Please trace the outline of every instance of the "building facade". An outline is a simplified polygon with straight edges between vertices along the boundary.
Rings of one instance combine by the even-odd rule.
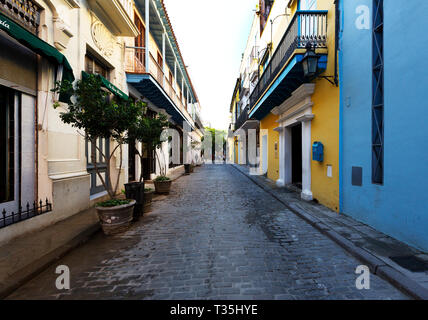
[[[427,69],[427,61],[420,55],[428,48],[424,33],[428,11],[428,3],[424,1],[410,1],[403,5],[399,5],[398,1],[375,0],[353,1],[340,1],[343,20],[342,22],[340,59],[341,73],[341,212],[367,224],[391,236],[423,250],[428,251],[428,216],[423,192],[427,187],[427,178],[426,165],[428,158],[428,151],[424,146],[427,140],[427,135],[424,129],[427,118],[425,95],[428,78],[426,73],[421,71]]]
[[[25,233],[47,227],[87,209],[108,197],[91,161],[91,153],[96,152],[97,165],[105,179],[108,171],[103,157],[98,150],[108,153],[116,147],[113,142],[101,139],[94,144],[86,142],[85,133],[62,123],[60,115],[67,107],[67,99],[52,92],[55,82],[65,80],[75,81],[90,74],[101,76],[105,89],[122,98],[148,101],[151,114],[162,111],[169,116],[172,127],[180,132],[176,142],[180,156],[176,164],[170,163],[171,142],[164,142],[159,157],[171,170],[184,170],[179,164],[201,162],[200,143],[203,132],[199,102],[188,75],[162,1],[107,0],[102,2],[94,0],[24,0],[1,0],[0,5],[0,42],[2,46],[0,57],[0,137],[1,141],[0,174],[0,242],[5,242]],[[122,159],[118,150],[112,158],[110,172],[113,182],[121,169],[120,191],[126,182],[136,180],[141,171],[135,158],[135,146],[124,145]],[[145,179],[150,179],[160,172],[153,155],[147,155],[147,161],[152,161],[154,170],[146,175]],[[131,67],[139,67],[148,65],[147,72],[129,72]],[[145,83],[132,81],[137,75],[145,77]],[[151,27],[144,30],[146,21],[151,17]],[[146,54],[142,54],[139,47],[149,48]],[[54,103],[59,100],[60,108],[53,108]],[[146,16],[145,7],[151,8]]]
[[[173,142],[163,142],[162,153],[156,162],[156,154],[148,154],[143,145],[137,143],[135,147],[144,155],[145,159],[142,169],[139,160],[135,162],[135,176],[139,176],[142,170],[144,178],[150,180],[160,173],[161,166],[166,167],[167,171],[182,169],[182,165],[190,163],[198,164],[202,162],[201,153],[201,139],[204,133],[201,117],[201,107],[196,93],[194,89],[178,44],[163,1],[157,0],[135,0],[134,21],[139,30],[139,35],[133,39],[129,37],[126,41],[125,57],[126,61],[126,75],[131,97],[135,99],[145,101],[152,112],[162,112],[168,116],[171,129],[175,130],[171,137]],[[176,150],[179,155],[179,159],[173,161],[173,154]],[[130,160],[135,159],[135,154],[130,154]],[[173,145],[177,146],[178,150],[171,149]]]
[[[339,212],[339,98],[337,52],[336,41],[338,24],[336,20],[338,6],[331,0],[294,0],[290,1],[260,1],[256,20],[258,36],[253,37],[256,41],[258,77],[249,91],[248,106],[241,118],[252,128],[258,128],[259,160],[259,172],[280,186],[291,186],[300,190],[303,200],[316,200],[334,210]],[[305,74],[303,66],[308,50],[313,50],[317,57],[315,74],[310,75]],[[323,145],[322,159],[313,157],[312,147]]]

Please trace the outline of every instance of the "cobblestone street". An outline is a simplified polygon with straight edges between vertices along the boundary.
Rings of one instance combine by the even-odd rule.
[[[127,232],[119,236],[107,237],[99,233],[90,241],[69,254],[12,294],[8,299],[406,299],[405,295],[377,276],[371,274],[371,290],[359,290],[355,288],[356,269],[360,262],[345,252],[342,248],[301,219],[231,166],[225,165],[206,165],[198,168],[189,176],[184,176],[174,182],[171,194],[155,202],[151,213],[147,214]],[[55,268],[59,265],[68,265],[71,275],[71,290],[60,291],[55,288]]]

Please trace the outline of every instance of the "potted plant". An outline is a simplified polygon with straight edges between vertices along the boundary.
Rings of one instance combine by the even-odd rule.
[[[156,158],[157,158],[160,170],[160,175],[156,177],[156,179],[152,182],[154,182],[155,190],[157,194],[169,194],[171,189],[172,181],[167,175],[166,163],[165,158],[163,152],[159,152],[163,155],[163,163],[161,163],[160,158],[158,154],[158,149],[156,149]]]
[[[122,164],[123,144],[126,143],[128,130],[141,115],[142,111],[141,104],[117,97],[110,97],[110,93],[102,88],[102,80],[94,74],[80,80],[74,85],[68,81],[58,82],[52,91],[71,97],[68,107],[64,107],[64,112],[61,112],[60,117],[63,122],[77,129],[79,133],[93,146],[91,153],[91,159],[97,175],[108,194],[110,200],[95,204],[96,208],[103,231],[107,234],[113,234],[121,232],[129,226],[133,217],[133,207],[137,201],[131,199],[117,200]],[[98,139],[104,139],[116,145],[108,155],[97,146]],[[114,184],[111,173],[111,163],[117,152],[119,152],[119,169]],[[107,169],[104,177],[101,173],[96,161],[96,151],[98,151],[105,160]],[[53,107],[57,109],[61,105],[56,102]]]
[[[147,109],[144,108],[143,116],[138,118],[134,125],[130,128],[129,139],[129,143],[135,143],[135,141],[140,141],[147,149],[147,151],[150,155],[155,150],[155,155],[159,162],[159,159],[157,151],[161,146],[164,141],[162,134],[169,125],[168,119],[165,114],[160,113],[153,117],[147,115]],[[159,185],[158,181],[166,181],[166,169],[161,166],[160,161],[159,163],[161,170],[161,176],[164,176],[160,180],[158,178],[154,181],[156,192],[158,192]],[[139,156],[141,163],[141,168],[143,168],[144,162],[143,154],[137,149],[137,155]],[[141,169],[140,182],[143,180],[143,171]],[[149,172],[151,172],[153,168],[149,168]],[[166,192],[161,190],[161,194]],[[149,164],[151,167],[151,162]]]
[[[153,198],[154,190],[150,188],[145,188],[144,193],[144,212],[150,212]]]

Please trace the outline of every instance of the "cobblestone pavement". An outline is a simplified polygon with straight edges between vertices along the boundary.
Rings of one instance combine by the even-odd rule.
[[[153,210],[124,234],[108,238],[99,233],[94,239],[72,252],[11,295],[8,299],[407,299],[405,295],[377,276],[371,275],[371,290],[357,290],[355,286],[356,275],[355,270],[360,263],[332,241],[299,218],[232,167],[225,165],[206,165],[195,169],[192,175],[183,177],[174,182],[171,194],[154,203]],[[71,273],[71,290],[59,292],[55,287],[55,268],[59,265],[68,265]]]

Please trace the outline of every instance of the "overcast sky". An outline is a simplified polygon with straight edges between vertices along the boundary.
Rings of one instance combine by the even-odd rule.
[[[164,0],[166,7],[186,65],[202,107],[202,117],[205,122],[210,122],[215,129],[227,129],[229,122],[229,109],[235,83],[239,75],[239,68],[243,51],[244,51],[250,29],[257,0],[218,0],[214,1],[204,0]]]

